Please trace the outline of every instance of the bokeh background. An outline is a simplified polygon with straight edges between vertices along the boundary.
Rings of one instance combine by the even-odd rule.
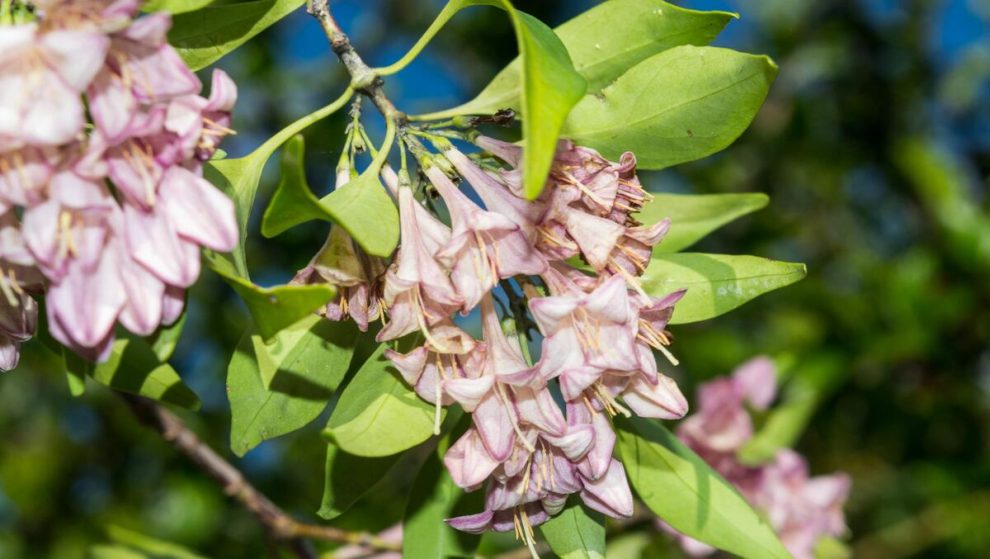
[[[773,56],[781,73],[754,125],[728,150],[702,161],[640,176],[654,190],[698,193],[767,192],[771,206],[720,231],[695,248],[709,252],[757,254],[809,264],[809,278],[718,319],[675,329],[683,386],[727,372],[747,357],[766,352],[786,363],[793,379],[807,379],[814,388],[803,405],[811,420],[796,447],[810,459],[814,473],[849,471],[855,482],[847,512],[853,556],[866,559],[990,557],[990,69],[990,0],[683,0],[680,6],[741,12],[715,44]],[[84,558],[90,546],[107,540],[107,526],[120,526],[184,545],[210,558],[266,557],[264,534],[250,515],[228,501],[216,486],[135,421],[119,399],[95,385],[80,399],[71,398],[57,363],[39,347],[29,346],[21,368],[0,378],[0,558]],[[234,156],[246,153],[276,129],[333,99],[347,82],[317,24],[299,11],[219,63],[241,85],[235,136],[225,147]],[[511,28],[497,11],[477,9],[460,14],[417,61],[386,85],[397,106],[411,113],[446,107],[469,98],[515,54]],[[226,452],[230,421],[224,386],[227,359],[242,330],[247,314],[228,288],[213,277],[206,277],[192,292],[191,312],[174,364],[205,403],[200,414],[182,414],[207,441]],[[309,428],[260,446],[237,463],[255,484],[300,518],[313,520],[322,495],[324,450],[317,421]],[[397,60],[442,6],[435,0],[330,0],[336,15],[371,65]],[[248,258],[260,283],[284,281],[321,245],[326,226],[308,225],[273,240],[251,239]],[[359,505],[336,521],[342,527],[377,529],[398,521],[415,466],[398,468]],[[341,142],[342,118],[330,118],[307,132],[309,178],[314,187],[328,189]],[[569,0],[519,0],[516,5],[555,26],[594,3]],[[653,558],[682,556],[658,534],[642,554]],[[263,204],[272,188],[277,165],[270,165],[260,198]]]

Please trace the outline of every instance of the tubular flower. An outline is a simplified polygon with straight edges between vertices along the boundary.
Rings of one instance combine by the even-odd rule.
[[[414,199],[409,173],[396,174],[386,165],[380,174],[399,204],[401,245],[385,277],[383,304],[390,320],[377,339],[390,340],[419,331],[425,343],[404,354],[389,349],[386,354],[419,397],[437,406],[434,428],[439,432],[440,407],[457,403],[472,416],[472,424],[448,449],[443,459],[454,483],[469,492],[487,486],[484,511],[447,520],[452,527],[471,532],[512,530],[533,550],[534,527],[561,511],[569,494],[577,494],[591,508],[618,519],[632,514],[632,496],[622,464],[612,457],[616,438],[611,419],[617,413],[664,419],[682,418],[689,406],[674,381],[659,372],[653,351],[661,351],[676,365],[666,346],[672,342],[666,327],[682,291],[659,298],[648,297],[637,284],[654,245],[660,242],[670,223],[665,221],[644,227],[631,217],[649,198],[635,177],[635,158],[627,153],[615,164],[588,149],[561,142],[544,194],[533,203],[522,199],[519,170],[486,167],[441,138],[430,139],[440,154],[428,154],[421,145],[412,149],[450,216],[450,228]],[[540,359],[531,364],[520,343],[504,333],[495,305],[499,280],[508,295],[515,281],[528,298],[525,309],[512,305],[517,321],[530,314],[543,337]],[[475,142],[514,168],[520,163],[519,147],[481,136]],[[465,314],[479,306],[483,339],[477,342],[453,324],[454,313]],[[479,195],[483,208],[467,196],[449,176],[455,173]],[[589,274],[564,260],[579,254],[591,267]],[[528,277],[540,277],[548,292],[542,294]],[[319,254],[305,273],[318,269]]]
[[[384,301],[387,306],[390,320],[377,336],[378,341],[395,339],[417,330],[422,331],[427,340],[439,351],[444,352],[446,348],[442,340],[432,337],[430,331],[432,326],[444,320],[463,305],[463,299],[457,295],[445,269],[437,260],[435,255],[438,248],[432,239],[449,239],[449,233],[444,225],[424,211],[417,211],[418,206],[409,187],[401,187],[398,191],[401,247],[385,277]]]
[[[841,473],[824,476],[810,477],[806,460],[796,452],[786,449],[781,450],[767,463],[757,466],[744,465],[737,456],[738,451],[753,437],[752,422],[744,404],[763,411],[768,408],[776,393],[775,369],[772,361],[764,357],[757,357],[739,366],[731,376],[706,383],[699,389],[699,411],[680,425],[678,432],[679,437],[734,485],[751,504],[765,514],[787,548],[796,559],[813,559],[815,543],[823,536],[839,536],[846,531],[842,509],[850,488],[849,476]],[[694,556],[703,556],[715,552],[713,548],[678,533],[666,524],[660,523],[661,528],[676,535],[686,552]]]
[[[438,252],[437,258],[451,269],[451,281],[464,301],[462,309],[465,313],[478,304],[484,294],[494,287],[498,280],[518,274],[529,275],[541,273],[546,267],[546,262],[533,248],[518,225],[502,214],[480,208],[458,189],[438,167],[434,166],[425,170],[428,178],[444,199],[451,214],[452,234],[450,241]]]
[[[33,326],[36,308],[25,292],[44,293],[49,327],[54,338],[87,358],[98,359],[107,356],[116,322],[137,335],[151,335],[160,325],[173,323],[181,314],[185,289],[197,279],[200,269],[199,247],[222,251],[234,248],[238,235],[232,201],[201,177],[201,166],[229,130],[230,111],[236,99],[236,87],[226,75],[216,70],[209,99],[199,97],[200,83],[165,40],[171,21],[167,14],[153,14],[136,19],[137,1],[47,0],[35,3],[38,22],[0,27],[0,213],[23,215],[23,222],[3,217],[4,245],[0,259],[4,278],[4,366],[12,363],[9,339],[24,340],[26,332],[12,332],[9,307],[22,310],[21,325]],[[84,106],[93,122],[88,125]]]

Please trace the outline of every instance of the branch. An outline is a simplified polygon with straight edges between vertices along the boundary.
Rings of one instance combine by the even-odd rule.
[[[374,550],[389,551],[399,551],[399,546],[370,534],[345,531],[334,527],[301,523],[293,518],[248,482],[239,470],[202,441],[180,418],[152,401],[136,396],[121,394],[137,418],[147,426],[157,431],[161,437],[217,482],[228,496],[232,497],[260,521],[274,540],[287,543],[300,558],[309,559],[317,557],[306,539],[312,539],[357,545]]]
[[[307,11],[319,21],[327,37],[334,52],[345,66],[351,78],[351,88],[367,96],[386,119],[391,120],[401,125],[407,121],[406,115],[397,109],[394,105],[386,96],[382,88],[384,81],[372,68],[367,65],[351,44],[347,35],[343,32],[331,13],[327,0],[308,0]]]

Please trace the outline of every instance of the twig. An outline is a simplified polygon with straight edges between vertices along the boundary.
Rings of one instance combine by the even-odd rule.
[[[382,88],[384,81],[374,70],[367,65],[351,44],[347,36],[341,29],[331,13],[327,0],[308,0],[307,11],[319,21],[327,37],[334,52],[345,66],[351,77],[351,85],[353,89],[367,96],[386,119],[395,121],[399,126],[406,123],[406,115],[397,109],[394,105],[386,96]]]
[[[345,531],[334,527],[301,523],[293,518],[248,482],[240,471],[201,440],[180,418],[152,401],[136,396],[121,394],[139,420],[159,433],[161,437],[200,468],[220,485],[226,494],[234,499],[250,512],[264,525],[272,539],[287,544],[298,557],[306,559],[316,558],[316,554],[307,540],[312,539],[359,545],[371,549],[385,551],[397,551],[400,547],[370,534]]]

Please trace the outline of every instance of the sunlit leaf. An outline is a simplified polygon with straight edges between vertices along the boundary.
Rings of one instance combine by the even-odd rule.
[[[162,362],[144,339],[129,336],[117,339],[114,343],[109,357],[105,362],[96,364],[89,372],[93,379],[100,383],[117,390],[139,395],[154,400],[193,410],[198,409],[200,405],[199,397],[186,386],[174,368],[166,362]]]
[[[231,448],[239,457],[264,441],[296,430],[310,423],[325,409],[335,390],[346,375],[357,341],[357,328],[351,323],[336,323],[314,316],[279,334],[267,345],[253,332],[246,333],[236,349],[228,367],[227,388],[232,413]]]
[[[180,316],[173,324],[161,327],[151,336],[147,340],[155,353],[162,362],[167,361],[172,355],[178,343],[186,321],[187,313],[183,312]]]
[[[401,377],[384,354],[386,347],[383,343],[372,357],[361,367],[342,393],[328,423],[325,434],[344,451],[358,456],[377,457],[395,454],[426,441],[433,434],[435,408],[421,399],[402,381]]]
[[[280,285],[266,288],[256,285],[233,270],[233,266],[224,258],[209,260],[213,270],[226,280],[244,301],[260,334],[267,340],[289,326],[310,315],[316,310],[322,307],[335,296],[336,290],[332,285],[326,284],[294,285]]]
[[[163,11],[173,14],[178,14],[198,10],[205,7],[214,2],[214,0],[150,0],[141,5],[141,10],[148,13]]]
[[[686,294],[677,304],[670,324],[680,324],[706,320],[725,313],[763,294],[793,283],[803,278],[808,273],[804,264],[783,262],[760,257],[694,253],[682,253],[664,254],[654,254],[647,269],[641,279],[643,288],[648,294],[658,297],[686,288]]]
[[[635,151],[639,168],[658,169],[704,157],[725,148],[747,128],[764,101],[778,69],[769,58],[713,47],[680,46],[664,51],[637,64],[597,94],[586,96],[571,112],[562,134],[580,144],[594,148],[615,161],[625,151]]]
[[[620,419],[617,423],[617,446],[630,483],[645,505],[666,522],[682,533],[705,543],[747,559],[787,559],[792,558],[767,522],[757,514],[734,488],[657,421],[639,418]]]
[[[540,526],[540,530],[554,554],[563,559],[605,559],[606,545],[604,518],[601,513],[585,509],[577,500],[572,498],[567,506],[563,511]]]
[[[257,0],[208,7],[176,15],[168,35],[169,40],[189,67],[194,70],[199,70],[211,64],[284,17],[303,4],[305,0]],[[171,2],[181,2],[181,0],[165,0]]]
[[[654,248],[655,253],[677,252],[693,244],[711,232],[740,217],[765,207],[770,199],[764,194],[758,193],[701,195],[687,195],[655,193],[652,201],[648,203],[636,217],[645,224],[652,224],[668,217],[671,222],[669,230],[661,243]]]

